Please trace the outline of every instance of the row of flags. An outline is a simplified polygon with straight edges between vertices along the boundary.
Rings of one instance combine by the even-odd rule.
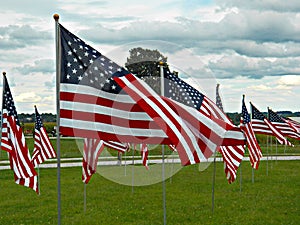
[[[236,179],[236,173],[244,154],[246,145],[249,151],[251,166],[257,170],[262,156],[261,149],[255,137],[255,133],[263,132],[257,122],[261,120],[267,130],[266,134],[276,136],[281,144],[292,145],[283,135],[287,134],[279,124],[285,119],[272,121],[275,117],[268,119],[260,115],[251,102],[252,121],[242,98],[242,117],[240,127],[235,126],[224,112],[217,85],[217,96],[216,103],[182,80],[169,70],[168,66],[164,66],[161,75],[164,79],[162,93],[158,94],[146,83],[96,50],[58,23],[59,39],[59,46],[60,84],[60,131],[66,135],[119,143],[142,143],[143,147],[149,144],[164,144],[177,151],[183,166],[198,163],[205,161],[218,151],[222,154],[225,173],[230,184]],[[148,152],[141,151],[143,159],[148,156]],[[289,137],[298,138],[298,132]],[[145,166],[147,160],[143,160]]]
[[[245,140],[243,132],[229,120],[225,113],[211,100],[170,71],[168,67],[163,67],[164,85],[164,93],[158,94],[149,86],[137,77],[102,54],[58,23],[60,50],[59,64],[61,65],[59,78],[60,82],[60,131],[63,135],[123,143],[166,144],[177,151],[183,166],[207,161],[221,146],[244,146]],[[235,165],[231,155],[228,159],[228,165]],[[234,153],[234,157],[242,158],[240,152]]]
[[[99,52],[58,23],[59,39],[59,74],[58,78],[60,82],[59,95],[59,133],[68,136],[84,138],[84,145],[82,165],[82,181],[87,184],[96,171],[98,158],[105,146],[123,153],[129,149],[129,143],[140,144],[143,165],[148,169],[148,144],[161,144],[168,145],[173,151],[177,150],[182,166],[201,163],[220,151],[224,162],[224,170],[229,183],[235,181],[237,171],[244,156],[246,145],[249,151],[251,167],[258,169],[262,153],[255,136],[255,132],[275,136],[279,143],[292,146],[286,137],[300,139],[300,124],[293,120],[281,117],[268,108],[268,119],[251,103],[252,120],[245,105],[244,96],[242,102],[242,116],[240,126],[234,125],[224,111],[219,92],[219,85],[216,90],[216,103],[182,80],[166,66],[162,67],[163,84],[162,93],[158,94],[146,83]],[[2,113],[3,117],[1,144],[1,148],[9,154],[11,168],[14,172],[15,182],[33,189],[38,193],[37,174],[34,168],[47,159],[57,157],[36,107],[35,143],[32,159],[29,153],[6,77],[4,76]]]
[[[246,144],[249,153],[251,166],[255,169],[258,169],[260,160],[262,157],[262,152],[258,142],[256,138],[255,134],[263,134],[268,135],[275,136],[279,143],[285,145],[290,146],[294,146],[286,137],[294,139],[300,140],[300,133],[299,131],[300,123],[297,122],[291,119],[282,117],[275,112],[268,108],[268,118],[262,113],[250,102],[251,112],[251,117],[245,104],[245,96],[243,96],[242,103],[242,109],[240,127],[244,133],[246,140]],[[219,83],[216,89],[216,103],[222,110],[223,108],[221,100],[219,93]],[[224,155],[223,151],[227,149],[222,146],[220,152]],[[237,146],[234,147],[237,148]]]
[[[8,153],[10,163],[10,167],[14,173],[14,178],[16,183],[30,188],[39,193],[37,172],[35,171],[35,167],[42,163],[47,159],[56,157],[56,153],[50,141],[37,109],[35,106],[35,115],[36,119],[34,135],[34,144],[33,157],[31,158],[19,120],[14,102],[6,76],[4,74],[3,79],[3,89],[2,112],[2,125],[1,148]]]

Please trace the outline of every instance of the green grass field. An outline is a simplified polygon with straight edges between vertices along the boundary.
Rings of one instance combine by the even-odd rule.
[[[199,172],[199,165],[188,166],[183,168],[171,178],[166,181],[166,208],[167,224],[299,224],[300,218],[300,197],[299,193],[300,181],[300,161],[268,161],[268,176],[266,161],[261,162],[259,170],[255,171],[254,183],[252,183],[252,171],[250,167],[250,162],[243,162],[236,181],[232,184],[228,184],[224,174],[222,163],[216,163],[215,201],[214,213],[212,213],[212,185],[213,163],[205,171]],[[86,187],[87,198],[86,211],[84,211],[84,186],[81,181],[81,167],[61,168],[61,224],[163,224],[162,183],[146,186],[127,186],[109,181],[98,174],[94,175]],[[0,224],[57,224],[57,169],[40,169],[41,193],[39,197],[33,190],[14,184],[12,170],[0,170],[0,197],[1,201]]]

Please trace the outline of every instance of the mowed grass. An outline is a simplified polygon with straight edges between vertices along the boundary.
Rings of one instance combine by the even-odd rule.
[[[239,169],[237,181],[228,185],[223,168],[223,163],[216,163],[216,170],[214,210],[212,214],[212,180],[214,167],[212,163],[206,170],[199,172],[199,165],[188,166],[184,167],[170,179],[165,181],[166,189],[166,208],[167,224],[278,224],[299,224],[300,218],[300,161],[277,161],[261,162],[260,168],[254,174],[254,184],[252,180],[252,170],[249,162],[244,161]],[[126,186],[112,182],[97,174],[93,176],[90,182],[86,187],[86,211],[84,211],[84,186],[81,180],[81,166],[72,168],[61,168],[61,224],[157,224],[163,224],[162,183],[145,186]],[[23,187],[14,183],[11,170],[0,170],[0,197],[1,201],[0,224],[57,224],[57,169],[40,169],[41,189],[41,196],[36,195],[31,189]]]

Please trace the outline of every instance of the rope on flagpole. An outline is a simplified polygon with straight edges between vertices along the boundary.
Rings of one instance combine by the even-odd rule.
[[[60,90],[61,64],[60,59],[60,44],[59,19],[59,15],[54,13],[53,17],[55,21],[55,29],[56,49],[56,94],[57,114],[57,129],[56,127],[57,139],[57,198],[58,206],[57,204],[58,218],[58,225],[62,224],[61,223],[61,181],[60,172],[61,174],[60,167],[61,167],[60,162],[60,132],[59,134],[60,126],[60,96],[59,98]]]

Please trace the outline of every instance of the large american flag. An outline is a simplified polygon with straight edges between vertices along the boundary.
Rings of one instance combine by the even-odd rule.
[[[121,90],[112,78],[113,75],[120,73],[128,74],[128,72],[94,49],[60,25],[61,47],[60,109],[60,132],[65,135],[119,142],[124,143],[141,143],[144,139],[149,143],[157,144],[158,143],[170,143],[169,139],[163,131],[135,101],[128,95],[120,92]]]
[[[40,164],[47,160],[47,159],[56,158],[56,153],[53,147],[46,130],[42,122],[42,120],[36,106],[35,107],[35,122],[34,143],[34,148],[32,158],[32,162],[35,168],[38,164]]]
[[[61,54],[60,103],[60,130],[62,134],[74,136],[126,143],[171,144],[176,146],[183,165],[193,164],[208,158],[215,150],[219,144],[242,143],[244,138],[242,131],[220,119],[212,119],[200,113],[194,108],[189,108],[171,99],[159,96],[145,83],[104,56],[60,25]]]
[[[256,169],[258,169],[260,161],[260,160],[262,157],[262,152],[260,147],[258,143],[252,127],[252,122],[251,124],[250,116],[247,109],[245,103],[244,98],[243,96],[242,105],[242,111],[241,126],[240,126],[244,133],[246,137],[246,143],[248,148],[250,159],[251,166]]]
[[[291,126],[279,116],[279,115],[269,108],[268,110],[268,114],[270,122],[281,132],[284,136],[299,140],[300,140],[300,133],[299,133]]]
[[[252,115],[252,125],[254,133],[263,134],[275,136],[279,143],[282,144],[290,146],[293,146],[283,135],[264,115],[250,102]]]
[[[16,108],[14,104],[13,98],[8,84],[6,76],[3,76],[3,89],[2,112],[2,129],[1,146],[2,150],[7,151],[9,156],[10,166],[14,173],[14,178],[16,183],[20,185],[28,187],[32,189],[38,193],[38,187],[37,174],[31,161],[31,158],[26,144],[25,139],[17,114]]]

